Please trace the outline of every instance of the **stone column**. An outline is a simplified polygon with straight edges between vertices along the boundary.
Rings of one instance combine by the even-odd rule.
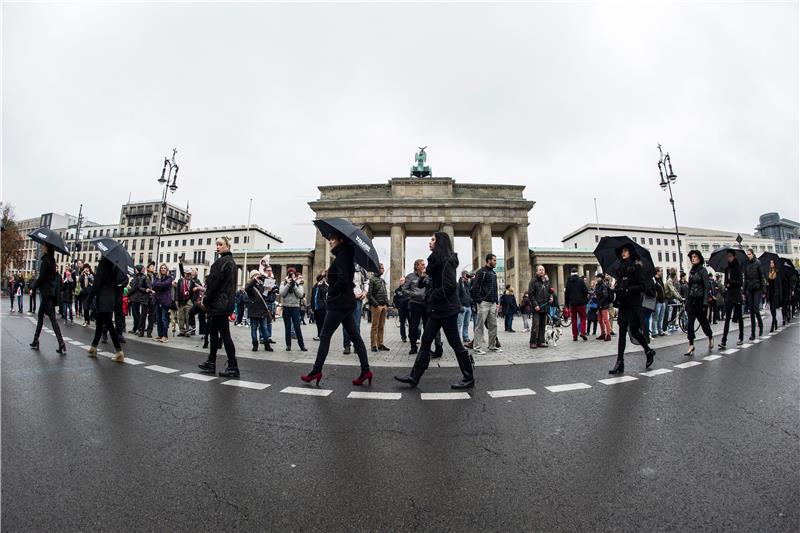
[[[371,240],[374,236],[374,233],[370,226],[368,225],[364,225],[363,230],[367,237],[369,237]]]
[[[483,265],[483,256],[480,235],[480,225],[476,225],[471,232],[472,250],[472,268],[474,272]]]
[[[482,256],[480,258],[480,266],[483,266],[485,263],[485,256],[490,253],[493,253],[492,248],[492,232],[491,225],[487,224],[481,224],[480,229],[480,236],[482,252]]]
[[[328,241],[317,231],[315,242],[314,260],[313,267],[314,275],[327,269],[329,262],[330,253]]]
[[[579,264],[578,266],[577,264],[578,273],[579,277],[584,275],[585,271],[584,270],[584,266],[583,264]]]
[[[510,285],[514,291],[515,297],[519,300],[522,294],[519,282],[520,260],[519,254],[518,231],[518,227],[512,226],[505,231],[503,235],[504,241],[504,259],[506,270],[506,284]]]
[[[447,233],[450,238],[451,242],[451,244],[455,249],[454,236],[454,229],[452,225],[446,224],[442,224],[440,227],[440,231],[446,233]]]
[[[399,279],[404,276],[405,260],[405,239],[406,237],[404,225],[393,225],[390,230],[390,263],[389,267],[390,277],[390,282],[392,287],[396,286]]]
[[[564,264],[557,264],[556,283],[556,292],[558,296],[559,304],[563,306],[564,302],[564,296],[563,291],[565,287],[564,270]]]
[[[534,274],[534,266],[531,262],[528,234],[526,225],[519,225],[517,232],[517,244],[518,280],[520,291],[524,293],[527,289],[531,279]]]

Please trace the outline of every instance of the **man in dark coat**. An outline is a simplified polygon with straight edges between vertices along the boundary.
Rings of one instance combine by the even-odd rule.
[[[400,333],[402,342],[407,342],[407,333],[406,326],[409,321],[409,301],[403,289],[405,282],[405,277],[401,277],[399,281],[398,287],[394,290],[393,303],[398,312],[398,316],[400,323]]]
[[[102,258],[95,273],[95,279],[89,296],[95,300],[96,324],[95,334],[91,345],[88,350],[89,356],[96,357],[98,343],[105,332],[109,333],[116,352],[113,360],[117,362],[124,362],[124,356],[116,328],[112,318],[117,306],[120,296],[120,272],[108,259]]]
[[[744,326],[742,308],[742,296],[743,278],[741,268],[736,258],[734,250],[730,250],[726,253],[727,263],[725,270],[724,289],[724,327],[722,339],[719,345],[720,349],[725,349],[728,335],[731,318],[737,322],[739,327],[739,335],[737,345],[743,344]]]
[[[205,373],[216,374],[216,356],[221,336],[228,360],[226,370],[219,373],[220,377],[238,378],[240,374],[235,353],[235,346],[231,337],[228,317],[234,311],[236,288],[236,264],[230,251],[230,237],[224,236],[217,239],[216,246],[219,257],[212,265],[206,280],[207,288],[201,304],[205,307],[210,324],[210,352],[207,361],[198,366]]]
[[[760,312],[760,308],[762,297],[762,291],[765,277],[760,262],[756,257],[752,249],[746,250],[747,260],[744,271],[744,285],[747,305],[750,311],[751,334],[749,340],[755,340],[755,335],[756,321],[758,324],[759,336],[763,335],[763,325]]]
[[[59,345],[57,352],[62,355],[66,354],[66,346],[63,339],[60,328],[55,316],[55,304],[57,297],[57,282],[58,277],[53,249],[48,245],[42,244],[44,252],[40,261],[40,265],[37,279],[33,282],[31,291],[38,290],[41,296],[34,339],[30,346],[34,349],[39,350],[39,339],[43,325],[43,320],[45,315],[49,317],[53,331],[57,338]]]
[[[317,281],[312,289],[311,300],[314,316],[314,320],[317,330],[317,336],[312,340],[319,341],[327,307],[326,301],[328,292],[327,272],[323,272],[317,276]]]
[[[588,289],[585,283],[578,274],[577,269],[572,268],[570,276],[566,283],[565,296],[565,305],[569,307],[572,318],[572,327],[573,341],[577,341],[579,335],[585,341],[589,340],[586,334],[586,305],[588,302]],[[578,322],[580,319],[580,331],[578,328]]]
[[[144,270],[144,266],[140,264],[135,267],[136,273],[131,281],[128,293],[128,299],[132,317],[132,328],[130,332],[134,334],[138,333],[141,316],[141,312],[142,306],[146,306],[150,296],[145,292],[144,281],[145,275]]]
[[[536,266],[536,274],[530,282],[528,288],[528,292],[532,313],[532,322],[530,334],[529,345],[530,349],[542,348],[546,348],[545,333],[547,318],[548,306],[552,301],[550,287],[549,283],[547,279],[545,269],[543,265]]]

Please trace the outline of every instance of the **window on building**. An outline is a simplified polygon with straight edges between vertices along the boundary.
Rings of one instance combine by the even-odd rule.
[[[144,257],[143,253],[140,253],[139,256],[139,262],[140,264],[144,262]]]
[[[249,243],[249,236],[245,236],[244,239],[244,244]]]
[[[194,246],[195,239],[190,239],[190,246]]]
[[[599,235],[595,235],[595,242],[598,243],[600,238]]]
[[[154,246],[154,239],[150,239],[149,242],[149,250],[152,250]]]
[[[206,243],[206,245],[210,245],[211,243],[211,238],[207,238]]]
[[[709,245],[707,244],[702,244],[701,246],[701,250],[705,252],[708,252],[709,250]]]
[[[163,263],[164,254],[159,254],[159,263]]]
[[[169,247],[171,246],[172,242],[171,240],[168,240],[166,246]],[[162,246],[164,246],[163,240],[162,242]]]
[[[134,239],[130,242],[132,243],[131,250],[136,250],[136,242],[138,242]]]
[[[660,251],[658,251],[658,260],[660,263],[663,259],[662,258],[662,252]]]
[[[676,242],[675,243],[675,239],[672,239],[671,241],[671,245],[674,246],[675,246]]]
[[[188,245],[187,244],[187,240],[185,239],[183,239],[182,244],[184,246]]]
[[[658,238],[656,240],[657,245],[661,245],[661,240],[662,239]]]
[[[677,262],[676,252],[672,252],[672,260],[673,262]]]
[[[655,244],[653,242],[653,238],[649,238],[649,244],[651,245]]]
[[[234,244],[238,244],[239,242],[239,238],[240,237],[236,236],[234,238]]]
[[[173,254],[173,262],[177,262],[178,260],[178,254],[177,252]]]

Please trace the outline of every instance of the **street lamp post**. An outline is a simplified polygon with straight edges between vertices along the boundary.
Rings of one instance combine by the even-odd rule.
[[[159,184],[164,185],[164,190],[162,196],[161,212],[159,218],[156,253],[154,259],[157,264],[161,262],[159,257],[162,228],[166,217],[167,195],[168,190],[174,193],[178,187],[176,183],[179,167],[175,160],[177,149],[174,148],[171,160],[165,157],[161,175],[158,180]]]
[[[671,187],[671,183],[675,182],[677,177],[672,168],[671,161],[669,153],[663,153],[660,143],[658,144],[659,154],[658,166],[661,180],[660,183],[661,190],[669,190],[671,204],[674,218],[679,266],[680,271],[683,271],[682,262],[681,244],[674,199]]]

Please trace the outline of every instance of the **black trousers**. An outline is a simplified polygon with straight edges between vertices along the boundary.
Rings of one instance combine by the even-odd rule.
[[[359,360],[362,373],[369,370],[369,364],[365,345],[358,329],[357,329],[352,309],[333,309],[329,308],[326,312],[324,321],[320,335],[320,341],[315,362],[313,368],[313,372],[321,372],[329,351],[332,334],[338,329],[340,324],[349,336]]]
[[[547,319],[547,315],[546,311],[535,312],[535,310],[532,314],[532,326],[530,332],[530,337],[529,344],[544,345],[545,343],[545,335]]]
[[[43,325],[44,316],[46,316],[50,319],[51,325],[60,346],[64,345],[64,343],[60,328],[55,315],[55,303],[53,299],[48,297],[42,297],[39,307],[37,319],[37,323],[34,336],[34,342],[38,341]]]
[[[34,290],[30,295],[29,298],[29,312],[33,313],[36,312],[37,308],[37,291]]]
[[[411,374],[415,381],[419,382],[430,362],[431,353],[430,349],[435,337],[443,330],[448,343],[454,352],[461,371],[465,380],[473,380],[473,362],[471,356],[464,346],[458,328],[458,313],[451,316],[439,319],[428,316],[419,349]]]
[[[232,368],[238,368],[238,365],[235,353],[235,346],[231,337],[229,320],[227,315],[215,315],[208,317],[208,322],[210,337],[210,351],[208,361],[215,364],[220,340],[221,339],[224,346],[228,361],[228,366]]]
[[[94,337],[92,342],[92,346],[97,347],[99,343],[102,333],[107,332],[111,337],[112,343],[116,351],[121,350],[121,346],[116,328],[113,321],[111,312],[98,312],[96,315],[96,325]]]
[[[129,306],[132,317],[133,327],[134,332],[138,331],[140,320],[140,314],[141,304],[138,302],[130,302]]]
[[[416,347],[421,337],[420,329],[423,324],[427,325],[428,314],[426,305],[424,306],[413,304],[409,304],[409,336],[411,344]],[[442,345],[441,334],[437,331],[434,342],[437,348],[437,352],[442,352]]]
[[[207,336],[208,334],[206,326],[206,313],[202,311],[200,307],[195,303],[192,307],[189,312],[189,322],[192,327],[195,327],[195,315],[197,316],[197,320],[199,323],[198,334]]]
[[[631,307],[629,308],[620,308],[617,313],[618,333],[618,360],[623,360],[624,353],[626,346],[628,332],[640,344],[645,352],[649,351],[649,345],[642,332],[642,311],[641,307]]]
[[[138,330],[142,333],[152,333],[155,316],[155,305],[145,304],[141,304],[140,319]]]
[[[326,309],[318,309],[314,311],[314,322],[316,326],[317,330],[317,337],[320,337],[326,314]]]
[[[286,346],[290,348],[292,341],[291,332],[293,328],[299,346],[301,349],[305,347],[301,327],[301,311],[299,307],[284,307],[283,312],[283,318],[285,333]]]
[[[723,334],[721,342],[724,346],[727,342],[727,340],[731,318],[738,323],[739,329],[739,334],[738,339],[742,342],[744,333],[744,326],[742,308],[742,303],[725,302],[725,320]]]
[[[405,340],[408,338],[407,331],[406,327],[409,322],[409,307],[407,303],[406,305],[402,305],[398,308],[398,312],[400,323],[400,331],[401,339]]]
[[[687,330],[687,335],[690,346],[693,346],[695,338],[695,320],[698,320],[701,326],[703,333],[710,339],[714,336],[710,326],[706,310],[702,299],[686,299],[686,308],[688,320]]]
[[[760,313],[760,309],[762,298],[762,290],[746,290],[746,300],[748,307],[750,310],[751,337],[755,337],[756,325],[756,321],[758,324],[759,332],[763,332],[763,325]]]

